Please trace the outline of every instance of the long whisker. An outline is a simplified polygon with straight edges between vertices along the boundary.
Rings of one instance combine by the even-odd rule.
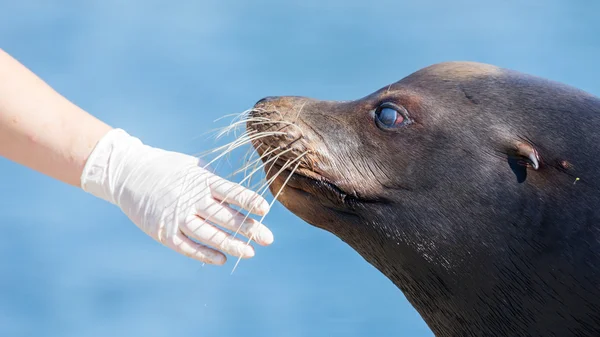
[[[233,129],[233,131],[239,127],[250,122],[253,122],[253,124],[258,123],[262,123],[268,121],[268,118],[262,117],[253,117],[255,118],[250,118],[238,121],[238,122],[233,123],[228,126],[221,128],[221,130],[217,136],[216,137],[217,140],[224,136],[224,135],[228,135]]]
[[[301,128],[296,124],[294,122],[282,121],[284,120],[278,121],[274,121],[270,120],[268,121],[258,122],[254,122],[253,125],[271,124],[274,126],[280,124],[286,125],[278,130],[282,130],[286,126],[290,126],[294,127],[300,132],[301,136],[301,138],[304,134],[302,128]],[[272,126],[268,128],[267,129],[267,130],[272,127]]]
[[[248,132],[231,142],[211,149],[201,152],[192,154],[192,156],[199,158],[205,157],[206,155],[220,151],[232,145],[233,144],[238,142],[246,138],[250,135],[257,133],[258,132],[253,130]]]
[[[263,154],[259,160],[270,154],[277,149],[272,150],[274,151],[270,151],[267,153]],[[229,191],[223,201],[221,201],[220,205],[222,205],[227,198],[231,192],[232,191]],[[225,177],[222,178],[227,179],[228,179],[237,174],[237,173],[233,172],[235,173],[229,175]],[[291,149],[282,152],[280,155],[282,155],[289,151],[291,151]],[[276,158],[272,158],[268,161],[275,160],[279,157],[279,156],[274,157]],[[210,165],[213,162],[209,162],[206,166]],[[248,176],[244,181],[247,179],[251,178],[251,176]],[[202,178],[201,177],[199,177],[194,180],[198,180]],[[209,218],[215,215],[213,213]],[[198,196],[196,195],[190,197],[193,197],[191,198]],[[253,175],[256,172],[252,172]],[[217,159],[216,157],[215,160]]]
[[[230,130],[237,128],[244,125],[244,123],[253,122],[257,122],[255,123],[268,121],[268,118],[262,117],[250,117],[235,122],[231,121],[229,125],[222,127],[212,129],[206,133],[208,133],[218,131],[223,131],[223,133],[225,133]],[[221,132],[217,138],[217,139],[221,136]]]
[[[284,151],[266,161],[259,167],[254,170],[250,175],[246,177],[240,182],[238,184],[242,186],[243,182],[250,178],[254,173],[263,167],[270,162],[276,160],[283,155],[289,151],[293,150],[291,148],[289,149]],[[234,185],[227,193],[223,199],[219,204],[220,205],[221,205],[227,200],[229,196],[234,190],[235,186]],[[217,210],[206,218],[205,221],[210,221],[210,219],[219,211]],[[241,224],[236,231],[234,235],[234,238],[239,232],[240,227],[241,229]],[[260,159],[264,158],[264,157],[269,154],[263,154]],[[254,209],[254,205],[250,210],[250,212]],[[248,218],[248,214],[244,219],[244,221]],[[262,189],[262,187],[258,189]],[[273,151],[276,150],[275,148]]]
[[[282,120],[272,120],[265,117],[257,116],[249,117],[248,113],[252,111],[259,112],[266,111],[263,109],[258,109],[254,108],[238,114],[231,114],[226,116],[237,116],[233,120],[230,125],[222,128],[217,128],[211,132],[218,132],[215,139],[218,139],[228,134],[233,131],[236,135],[236,139],[232,143],[226,144],[216,148],[195,154],[196,157],[201,158],[224,149],[229,148],[234,143],[240,142],[247,135],[258,132],[256,130],[248,131],[243,134],[239,137],[237,137],[237,128],[242,126],[246,123],[252,122],[258,125],[266,124],[290,126],[296,127],[303,135],[303,130],[293,123],[292,122],[284,121],[282,114],[278,111],[273,111],[281,116]],[[278,132],[284,128],[281,128],[275,132]],[[218,120],[224,118],[225,116],[217,119]]]
[[[258,168],[260,165],[261,161],[260,161],[263,157],[264,156],[260,156],[259,158],[253,166],[253,172],[258,170]],[[252,181],[252,179],[254,176],[254,174],[250,174],[250,178],[248,181],[248,186],[250,186]],[[244,177],[248,176],[248,172],[247,169],[244,169]],[[272,151],[270,151],[271,147],[270,145],[266,150],[266,153],[267,151],[269,155]],[[260,145],[255,148],[258,149],[263,146],[262,145],[261,143]],[[248,167],[253,164],[249,164],[251,165],[247,165],[246,167]],[[274,150],[278,149],[279,148],[275,148]]]
[[[280,149],[280,147],[273,148],[272,150],[268,150],[271,148],[269,147],[265,153],[261,156],[252,162],[251,162],[244,167],[241,168],[234,172],[237,174],[241,173],[241,171],[246,171],[248,167],[255,164],[256,163],[260,163],[260,162],[264,157],[268,156],[278,149]]]
[[[300,134],[304,135],[302,129],[293,122],[283,120],[283,115],[278,111],[259,109],[251,109],[243,112],[220,117],[215,121],[231,116],[235,116],[227,126],[211,130],[216,140],[233,133],[236,137],[232,142],[201,153],[199,158],[214,154],[217,156],[202,166],[206,168],[219,160],[218,165],[222,164],[220,159],[224,159],[228,162],[231,153],[244,146],[251,143],[256,150],[266,145],[260,139],[288,133],[281,131],[288,127],[294,127],[298,129]],[[259,151],[252,151],[252,146],[241,158],[242,168],[236,170],[225,179],[243,173],[243,178],[237,185],[247,184],[249,190],[255,190],[257,195],[263,197],[274,183],[286,169],[289,174],[268,206],[272,207],[288,184],[292,176],[298,169],[302,163],[302,159],[309,151],[300,154],[293,159],[287,160],[271,178],[268,177],[277,162],[283,156],[294,149],[288,145],[273,148],[269,146],[258,158],[254,157]],[[255,125],[268,125],[261,131],[246,127],[238,138],[238,131],[245,125],[250,124]],[[251,214],[255,206],[247,212],[242,221],[233,234],[234,239]],[[265,179],[261,179],[256,183],[257,189],[252,186],[252,180],[262,169],[266,170]],[[231,193],[235,193],[233,187],[219,203],[223,205]],[[277,113],[282,120],[276,120],[268,118],[268,114]],[[239,257],[231,273],[233,273],[243,258]],[[209,222],[219,210],[207,217],[204,221]],[[296,120],[299,118],[304,106],[303,103],[296,116]],[[251,234],[246,244],[248,246],[255,237]],[[257,223],[262,223],[267,214],[264,214]],[[278,150],[282,152],[275,154]],[[265,111],[267,114],[260,114]],[[266,131],[270,129],[275,131]]]
[[[229,154],[233,151],[239,147],[244,145],[247,143],[251,142],[251,138],[259,132],[252,131],[236,140],[228,144],[224,150],[212,160],[205,164],[203,168],[207,168],[214,162]],[[214,169],[216,171],[221,162],[219,162]]]
[[[247,110],[243,111],[240,113],[235,113],[224,115],[212,121],[215,122],[216,122],[225,118],[233,116],[235,116],[237,117],[232,120],[235,120],[242,117],[243,116],[247,115],[248,113],[252,111],[252,109]]]
[[[290,148],[279,153],[275,156],[264,162],[260,167],[256,168],[252,171],[248,177],[244,178],[243,182],[244,181],[255,174],[257,171],[266,166],[266,164],[271,163],[269,162],[274,162],[278,159],[283,155],[288,152],[293,150],[294,149]],[[278,149],[279,148],[276,148],[271,151],[272,152]],[[262,155],[260,159],[264,158],[265,155]],[[273,166],[272,164],[270,168],[274,167]]]
[[[248,169],[249,168],[259,162],[262,158],[262,156],[261,156],[257,158],[252,160],[253,161],[245,161],[244,165],[240,168],[234,171],[233,174],[236,175],[247,171]],[[261,143],[261,144],[256,147],[260,147],[259,148],[265,145]],[[256,154],[256,152],[252,154]]]
[[[291,148],[284,151],[264,162],[262,166],[257,168],[242,180],[238,185],[243,185],[244,181],[250,179],[254,174],[257,171],[265,165],[272,161],[274,161],[286,153],[292,150]],[[235,188],[233,185],[232,187],[226,194],[224,198],[220,201],[219,206],[223,205]],[[265,153],[257,160],[260,160],[270,155],[272,152],[277,150],[277,148]],[[219,210],[218,208],[217,210],[204,219],[207,223]],[[235,234],[237,234],[243,224],[243,221],[237,229]],[[248,214],[244,219],[245,222],[248,217]],[[250,211],[250,212],[254,209],[254,205]]]
[[[300,115],[300,114],[306,103],[306,101],[305,101],[300,108],[294,120],[294,123],[296,123]]]
[[[305,152],[301,154],[293,160],[288,160],[279,171],[275,174],[258,189],[259,191],[264,188],[264,191],[260,195],[264,195],[272,183],[278,178],[280,174],[295,162],[299,160],[309,152],[305,150]],[[282,187],[283,188],[291,176],[291,173],[288,178]],[[269,204],[272,206],[276,200],[276,198]],[[282,189],[276,194],[276,197],[281,193]],[[267,173],[273,168],[272,164]],[[264,218],[264,215],[260,221],[261,223]],[[235,232],[234,237],[239,232]],[[244,221],[249,216],[247,215]],[[250,238],[249,243],[252,239],[254,238]],[[297,164],[300,165],[301,161]]]
[[[295,125],[291,122],[285,121],[279,121],[277,120],[275,121],[267,119],[266,121],[259,121],[252,123],[252,125],[256,125],[271,124],[280,124],[291,125]]]
[[[235,116],[230,123],[232,123],[242,118],[243,117],[249,117],[249,113],[253,110],[252,109],[248,110],[247,110],[240,113],[229,114],[219,117],[212,122],[216,122],[222,119],[229,117]],[[215,129],[209,130],[199,135],[192,138],[192,140],[195,140],[206,135],[211,133],[223,129],[221,128],[217,128]],[[256,116],[254,117],[251,118],[265,118]]]
[[[208,163],[204,167],[206,168],[215,161],[236,149],[255,140],[257,140],[269,136],[286,134],[282,132],[278,132],[274,131],[274,132],[263,132],[251,135],[237,141],[235,141],[229,144],[228,145],[226,150]]]
[[[256,167],[260,165],[262,159],[279,149],[279,147],[275,148],[271,150],[271,146],[269,146],[262,155],[255,159],[250,161],[254,155],[258,154],[258,151],[253,151],[254,150],[253,146],[248,149],[253,152],[248,159],[244,161],[244,163],[240,169],[234,171],[234,175],[244,172],[244,178],[248,177],[248,170],[251,168],[255,169],[251,175],[256,171]],[[266,145],[262,142],[258,142],[255,146],[255,148],[257,150]],[[251,184],[252,176],[248,181],[248,186],[252,185]]]
[[[252,158],[258,153],[255,150],[263,146],[263,142],[257,141],[259,142],[255,144],[255,147],[251,146],[248,147],[248,149],[245,154],[241,161],[242,167],[244,171],[254,162],[251,162]],[[240,171],[239,169],[238,172]]]
[[[306,155],[309,151],[308,150],[303,153],[299,155],[296,159],[287,162],[275,176],[271,179],[269,184],[267,187],[271,185],[274,180],[288,167],[295,162],[298,161],[298,162],[294,168],[290,173],[280,188],[272,201],[269,206],[270,208],[277,200],[277,199],[289,181],[289,180],[297,169],[301,163],[300,159]],[[238,265],[241,260],[241,256],[237,261],[233,268],[232,275]],[[246,246],[248,246],[253,239],[253,235],[247,240]],[[262,223],[267,214],[264,214],[258,222]]]
[[[243,126],[244,123],[251,122],[268,122],[269,118],[257,116],[253,117],[248,117],[247,112],[244,112],[240,114],[236,114],[226,115],[229,116],[236,115],[236,117],[232,120],[230,125],[221,128],[217,128],[209,131],[206,133],[216,132],[220,133],[215,137],[218,139],[224,135],[228,134],[235,129],[239,127]],[[223,148],[228,146],[229,144],[224,145],[214,149],[208,150],[204,152],[198,153],[193,155],[197,157],[202,157],[209,153],[213,153]],[[246,133],[250,134],[258,131],[254,130]],[[236,140],[233,142],[239,141],[236,132]],[[245,117],[245,120],[239,120],[243,117]],[[216,120],[222,119],[222,117]]]
[[[248,142],[252,142],[251,138],[259,134],[264,134],[253,130],[251,135],[247,137],[246,136],[251,133],[246,131],[242,134],[242,136],[238,138],[240,141],[236,143],[230,147],[224,152],[225,156],[225,160],[229,163],[230,157],[232,152],[236,149],[246,144],[246,142],[242,141],[241,140],[244,136],[245,137],[247,138],[243,138]],[[216,159],[217,159],[223,156],[218,156]]]
[[[191,179],[194,180],[190,183],[195,183],[200,180],[203,179],[203,175],[200,175]],[[233,147],[244,145],[242,144],[235,144],[240,142],[236,141],[235,141],[229,144],[230,149],[231,148],[235,148]],[[209,166],[213,162],[219,158],[217,157],[212,161],[208,163],[204,166],[205,168]],[[249,138],[241,142],[247,142],[245,143],[252,141],[252,137],[247,137]],[[223,153],[218,157],[224,156],[223,155],[232,150],[228,149]],[[229,179],[230,177],[235,175],[236,174],[232,174],[227,177],[222,177],[225,179]],[[197,195],[193,196],[190,197],[196,197]]]
[[[262,197],[266,192],[269,185],[276,179],[278,174],[283,171],[287,167],[288,161],[276,175],[267,181],[257,189],[257,193]],[[266,161],[252,172],[251,172],[250,176],[247,177],[239,183],[240,185],[247,179],[251,177],[254,173],[262,168],[272,161],[276,161],[278,159],[284,154],[293,149],[289,149],[280,153]],[[255,206],[252,206],[242,222],[242,225],[249,216],[253,210]],[[232,191],[230,190],[219,204],[222,205]],[[241,227],[241,224],[235,232],[233,236],[234,238],[238,234]],[[210,221],[209,219],[216,214],[216,212],[207,217],[206,221]],[[267,171],[267,175],[274,166],[272,164]],[[260,159],[264,158],[268,154],[263,154]],[[261,193],[260,191],[264,188],[266,189]],[[254,189],[255,185],[249,188]],[[276,148],[272,151],[277,150]]]
[[[223,156],[223,155],[227,155],[229,157],[233,150],[259,139],[270,136],[282,134],[282,132],[261,132],[257,134],[249,137],[248,138],[248,139],[233,146],[226,151],[215,159],[217,159]],[[210,162],[214,162],[214,159],[213,161]]]

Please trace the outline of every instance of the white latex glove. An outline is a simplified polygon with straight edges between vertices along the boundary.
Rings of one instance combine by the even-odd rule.
[[[259,195],[239,185],[226,180],[201,167],[198,158],[180,153],[167,151],[145,145],[138,139],[129,135],[121,129],[113,129],[99,141],[86,163],[81,178],[82,188],[87,192],[119,206],[129,219],[151,237],[180,253],[207,263],[220,265],[226,262],[225,253],[238,257],[247,258],[254,256],[254,249],[245,240],[241,240],[216,227],[215,224],[254,240],[261,245],[267,245],[273,243],[273,235],[269,229],[255,220],[231,208],[228,204],[232,204],[259,215],[265,215],[269,210],[269,204]]]

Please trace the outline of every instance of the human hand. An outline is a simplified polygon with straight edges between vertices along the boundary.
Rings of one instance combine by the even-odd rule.
[[[121,129],[113,129],[99,141],[86,163],[81,178],[81,186],[85,191],[119,206],[132,222],[157,241],[178,252],[206,263],[221,265],[227,261],[224,253],[238,257],[247,258],[254,256],[254,250],[252,246],[215,226],[217,225],[251,239],[262,245],[270,245],[273,241],[273,235],[266,226],[229,206],[234,205],[258,215],[265,215],[269,210],[269,204],[259,195],[237,184],[227,181],[202,167],[197,158],[180,153],[167,151],[145,145],[138,139],[129,135]]]

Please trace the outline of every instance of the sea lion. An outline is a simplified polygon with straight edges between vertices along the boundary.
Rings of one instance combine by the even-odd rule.
[[[270,189],[285,207],[308,223],[333,233],[389,278],[404,294],[436,336],[600,336],[600,98],[567,85],[491,65],[469,62],[446,62],[426,67],[361,99],[339,102],[292,96],[265,98],[256,103],[250,115],[270,123],[249,121],[245,128],[257,135],[265,131],[278,131],[252,142],[264,162],[268,178],[275,177]]]

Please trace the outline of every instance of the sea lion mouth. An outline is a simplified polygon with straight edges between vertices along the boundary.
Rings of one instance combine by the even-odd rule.
[[[312,184],[317,188],[322,189],[326,189],[330,192],[336,194],[343,202],[347,198],[349,194],[344,191],[339,187],[322,176],[310,171],[306,170],[296,171],[293,175],[294,180],[289,182],[289,187],[297,189],[303,189],[302,185],[297,184],[300,180],[304,183]],[[292,171],[286,170],[290,173]],[[310,193],[310,191],[306,191]]]
[[[274,162],[271,175],[281,171],[278,178],[276,178],[286,182],[283,188],[290,188],[307,196],[321,199],[325,198],[333,202],[332,206],[336,205],[343,209],[360,204],[379,203],[386,203],[387,201],[381,198],[366,198],[359,195],[355,192],[349,193],[324,175],[306,166],[300,165],[294,171],[292,167],[287,167],[281,172],[282,168],[286,165],[286,161],[280,159]]]
[[[320,197],[324,195],[333,200],[339,203],[346,203],[351,199],[351,195],[342,189],[323,175],[305,166],[299,166],[293,171],[293,165],[282,170],[286,165],[286,160],[280,159],[275,161],[272,168],[273,174],[282,171],[277,179],[288,180],[284,187],[285,188],[290,188],[301,192]]]

